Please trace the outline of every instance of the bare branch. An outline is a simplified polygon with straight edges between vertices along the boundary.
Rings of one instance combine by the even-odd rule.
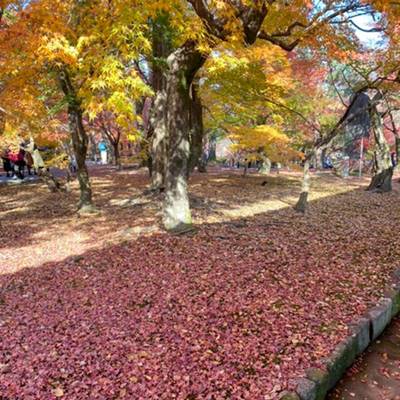
[[[384,30],[384,28],[380,27],[371,28],[369,29],[363,28],[356,24],[353,20],[349,20],[350,23],[357,29],[363,32],[370,33],[379,32],[383,32]]]
[[[330,5],[329,5],[311,19],[307,25],[299,21],[294,22],[284,31],[280,31],[273,33],[268,33],[264,31],[259,32],[258,37],[268,41],[278,46],[287,51],[292,51],[298,44],[322,25],[334,22],[335,18],[339,17],[349,12],[364,9],[368,6],[362,5],[357,1],[353,1],[346,6],[337,8],[336,11],[331,12]],[[281,39],[284,37],[291,37],[295,28],[303,28],[303,31],[301,32],[299,37],[292,39],[292,42],[287,43]]]

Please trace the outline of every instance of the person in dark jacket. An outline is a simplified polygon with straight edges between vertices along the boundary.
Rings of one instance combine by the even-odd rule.
[[[10,152],[10,150],[9,149],[5,149],[1,156],[3,164],[3,167],[7,177],[12,177],[13,175],[13,165],[9,156]]]

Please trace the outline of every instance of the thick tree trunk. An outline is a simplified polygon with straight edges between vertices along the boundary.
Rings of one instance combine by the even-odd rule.
[[[203,144],[204,133],[203,116],[203,108],[201,100],[198,94],[198,83],[193,83],[191,87],[190,117],[190,139],[191,149],[189,165],[189,173],[193,172],[196,167],[200,170],[200,166],[202,162]]]
[[[62,70],[59,75],[59,79],[61,87],[68,101],[68,118],[69,128],[72,139],[73,147],[77,164],[77,173],[80,189],[80,199],[78,205],[78,209],[80,213],[90,213],[96,211],[92,201],[92,191],[88,171],[85,163],[86,159],[88,143],[88,137],[83,126],[82,113],[79,100],[76,95],[68,74],[67,70]]]
[[[172,46],[168,16],[160,14],[159,18],[153,22],[153,30],[152,34],[154,62],[152,66],[152,72],[151,81],[155,96],[150,114],[150,130],[152,134],[150,155],[151,153],[151,189],[155,191],[163,191],[165,187],[166,164],[167,152],[168,131],[167,122],[167,59],[172,51]]]
[[[308,206],[308,199],[310,187],[310,161],[309,157],[306,157],[306,159],[304,163],[303,175],[302,190],[298,201],[294,207],[295,210],[304,214]]]
[[[204,57],[196,48],[195,42],[188,42],[168,57],[169,70],[167,77],[167,116],[168,138],[166,183],[166,190],[163,208],[163,224],[166,229],[172,231],[183,231],[189,228],[192,222],[187,187],[187,181],[190,152],[189,133],[190,87],[196,73],[204,63]]]
[[[369,191],[384,192],[388,192],[392,190],[392,183],[393,169],[389,146],[385,138],[382,120],[381,116],[375,105],[371,107],[371,116],[372,128],[375,140],[374,159],[375,163],[374,170],[374,175],[368,188],[366,189]]]
[[[166,118],[167,100],[166,88],[161,88],[157,93],[154,101],[151,122],[152,120],[153,135],[152,140],[151,159],[152,163],[151,172],[152,181],[151,185],[151,189],[155,191],[160,191],[164,189],[165,182],[166,166],[167,140],[167,122]]]

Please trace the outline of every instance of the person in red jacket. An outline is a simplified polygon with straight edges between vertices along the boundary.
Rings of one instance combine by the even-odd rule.
[[[15,166],[17,177],[20,179],[24,179],[24,171],[26,163],[25,162],[25,150],[21,147],[18,152],[19,153],[13,153],[15,152],[10,153],[9,157],[12,162]]]

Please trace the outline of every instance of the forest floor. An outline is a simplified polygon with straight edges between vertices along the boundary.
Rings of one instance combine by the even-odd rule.
[[[307,368],[318,365],[348,333],[346,324],[360,316],[380,298],[395,269],[399,268],[400,239],[397,233],[400,220],[400,189],[397,183],[390,194],[372,194],[364,191],[368,178],[342,180],[326,172],[314,175],[310,209],[304,217],[291,209],[299,196],[301,175],[297,173],[283,173],[266,177],[253,174],[243,178],[238,171],[211,169],[207,175],[197,174],[191,178],[190,192],[196,231],[187,236],[172,236],[159,229],[161,215],[158,198],[145,192],[148,182],[145,172],[133,170],[117,172],[110,168],[96,167],[92,171],[95,200],[102,213],[79,219],[75,213],[77,190],[68,195],[51,193],[40,183],[0,187],[0,398],[4,400],[55,399],[178,399],[183,400],[216,399],[275,399],[281,390],[294,387],[293,379],[302,375]]]

